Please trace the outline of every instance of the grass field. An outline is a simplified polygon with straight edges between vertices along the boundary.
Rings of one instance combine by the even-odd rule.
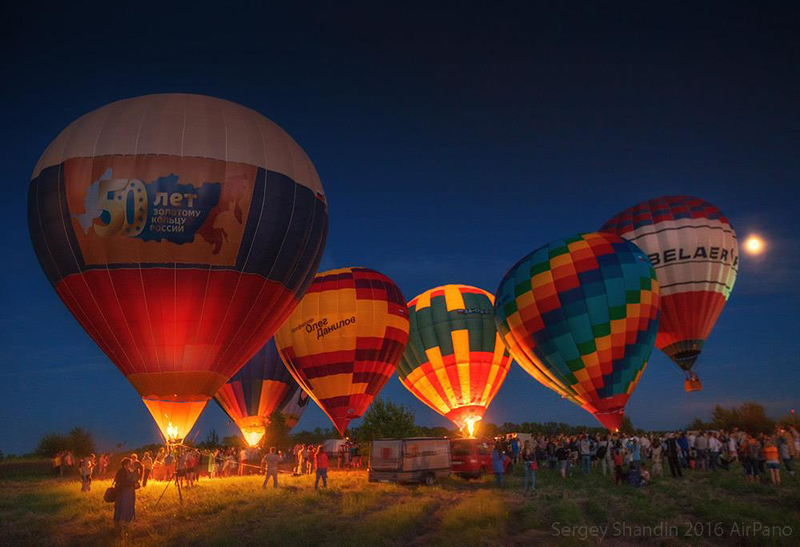
[[[605,527],[604,545],[639,544],[648,540],[657,544],[800,545],[800,482],[785,475],[782,487],[746,483],[737,466],[729,472],[690,472],[681,481],[665,477],[642,489],[613,485],[597,471],[588,477],[575,473],[565,481],[550,469],[539,470],[537,494],[523,496],[520,475],[508,477],[505,489],[495,489],[491,476],[474,482],[451,478],[432,488],[368,483],[366,472],[330,472],[328,490],[315,492],[311,477],[280,476],[281,488],[262,490],[258,476],[201,481],[200,486],[184,491],[184,503],[179,503],[177,490],[171,486],[158,507],[154,506],[166,483],[155,482],[137,491],[137,517],[124,538],[115,537],[112,524],[113,504],[104,503],[101,496],[110,481],[95,481],[91,493],[81,493],[78,481],[42,479],[0,481],[0,545],[293,545],[451,546],[556,544],[563,545],[596,545]]]

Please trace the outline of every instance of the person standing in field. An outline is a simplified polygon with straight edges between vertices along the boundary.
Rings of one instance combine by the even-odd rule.
[[[314,488],[317,489],[319,484],[321,478],[323,483],[323,488],[327,488],[327,474],[329,461],[328,456],[322,445],[319,445],[316,450],[315,455],[316,479]]]
[[[135,490],[138,485],[138,474],[131,462],[130,458],[123,458],[120,469],[116,473],[114,478],[115,498],[115,509],[113,519],[116,528],[118,532],[122,532],[123,528],[129,524],[135,517]]]
[[[682,450],[674,434],[671,434],[668,438],[665,444],[666,446],[666,452],[671,474],[673,478],[682,477],[680,457]]]
[[[520,442],[518,437],[514,434],[510,442],[512,457],[512,461],[515,465],[519,462],[520,448]]]
[[[569,462],[569,450],[567,447],[566,441],[562,441],[556,450],[555,455],[558,462],[559,469],[561,474],[562,478],[566,478],[567,471],[567,467]]]
[[[267,484],[271,476],[273,480],[273,488],[278,488],[278,467],[280,462],[280,458],[277,453],[276,447],[272,447],[270,447],[269,452],[262,458],[262,465],[266,468],[264,481],[262,485],[262,489],[266,489]]]
[[[728,446],[729,457],[735,462],[738,458],[738,454],[736,438],[732,435],[730,435],[727,442]]]
[[[595,459],[600,462],[600,465],[603,476],[607,476],[609,469],[609,463],[606,457],[609,447],[609,443],[608,436],[604,436],[599,438],[595,455]]]
[[[782,436],[780,439],[778,448],[780,457],[789,473],[792,478],[795,474],[792,463],[792,457],[791,453],[790,446],[787,441],[786,437]]]
[[[614,451],[613,461],[614,463],[614,469],[615,485],[623,484],[624,480],[623,461],[622,448],[615,448]]]
[[[183,453],[177,457],[176,468],[176,481],[179,486],[183,486],[184,482],[187,477],[187,454]]]
[[[210,455],[208,461],[208,465],[207,470],[210,478],[215,478],[217,471],[217,461],[219,454],[219,449],[215,449]]]
[[[302,475],[304,467],[304,462],[303,455],[305,451],[305,445],[301,444],[297,448],[296,456],[297,466],[295,470],[295,475]]]
[[[130,458],[131,465],[134,471],[137,475],[137,482],[141,481],[143,473],[143,467],[141,463],[138,459],[138,455],[134,453],[135,454],[131,454]]]
[[[81,479],[81,491],[91,491],[92,471],[95,465],[95,455],[91,453],[91,455],[83,458],[79,464],[79,468]]]
[[[306,474],[312,474],[314,470],[315,454],[315,446],[311,444],[306,446],[306,451],[304,455],[305,463],[306,464],[305,471]]]
[[[764,456],[767,469],[769,469],[772,484],[777,485],[781,485],[780,470],[779,452],[772,440],[767,440],[763,449]]]
[[[54,477],[58,477],[61,473],[61,461],[63,456],[63,452],[57,452],[52,459],[52,472]]]
[[[101,478],[105,478],[108,472],[109,465],[110,461],[110,453],[103,453],[100,458],[99,467],[99,475]]]
[[[524,470],[524,476],[523,489],[527,494],[529,487],[529,482],[531,491],[535,491],[536,483],[536,471],[538,468],[538,464],[535,451],[531,445],[529,440],[525,440],[520,455]]]
[[[142,487],[146,487],[149,478],[152,472],[153,466],[153,459],[150,452],[146,451],[142,459],[143,472],[142,479]]]
[[[578,446],[580,457],[581,472],[588,475],[591,471],[591,444],[588,435],[583,435],[579,441]]]
[[[492,456],[492,469],[495,476],[496,486],[503,487],[504,461],[504,454],[502,445],[499,441],[495,443],[491,456]]]
[[[663,446],[659,438],[655,438],[651,444],[652,466],[652,473],[653,477],[658,476],[660,477],[663,476],[662,455]]]

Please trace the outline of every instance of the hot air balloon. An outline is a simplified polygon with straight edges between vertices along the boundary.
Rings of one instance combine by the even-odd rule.
[[[352,419],[360,417],[391,376],[407,342],[409,326],[407,305],[399,288],[385,275],[366,268],[343,268],[318,274],[297,308],[276,334],[276,343],[286,366],[300,385],[325,412],[342,435]]]
[[[646,253],[655,269],[662,293],[660,326],[655,345],[669,356],[672,361],[686,373],[685,388],[687,392],[700,390],[701,384],[692,368],[731,293],[738,270],[738,246],[735,232],[728,220],[717,207],[701,199],[688,196],[667,196],[646,201],[619,213],[602,227],[602,231],[614,233],[632,241]]]
[[[249,361],[222,386],[215,396],[215,400],[239,428],[249,446],[256,446],[263,437],[266,431],[265,427],[274,411],[278,410],[293,398],[299,387],[286,368],[277,351],[274,339],[270,339]]]
[[[587,233],[570,238],[557,240],[534,251],[522,259],[506,274],[498,290],[495,314],[498,331],[514,359],[538,381],[590,412],[609,430],[619,429],[625,406],[643,372],[652,351],[658,326],[659,288],[655,273],[646,256],[636,245],[610,233]]]
[[[284,419],[284,422],[289,431],[295,427],[302,416],[308,405],[310,398],[304,390],[298,387],[290,399],[285,401],[279,409]]]
[[[449,419],[461,429],[473,435],[476,422],[480,420],[505,379],[511,363],[509,355],[497,332],[493,313],[494,296],[487,291],[466,285],[446,285],[426,291],[408,303],[410,324],[409,342],[397,367],[398,375],[402,384],[426,405]]]
[[[79,323],[138,391],[166,439],[184,439],[209,399],[261,347],[289,315],[312,280],[321,258],[327,231],[328,211],[319,177],[304,151],[278,126],[252,110],[224,100],[195,95],[162,94],[119,101],[90,112],[69,125],[45,150],[34,170],[29,189],[29,229],[35,252],[48,280]]]

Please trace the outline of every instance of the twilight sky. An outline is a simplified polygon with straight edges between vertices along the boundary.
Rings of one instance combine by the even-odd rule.
[[[619,210],[653,196],[684,193],[704,198],[721,208],[743,239],[750,233],[762,234],[770,243],[766,257],[756,260],[743,255],[738,281],[696,367],[705,385],[702,392],[685,395],[680,372],[657,350],[627,408],[635,425],[647,428],[679,428],[696,416],[707,417],[713,405],[758,400],[776,417],[798,404],[800,338],[797,230],[800,186],[800,10],[728,2],[664,9],[616,3],[609,9],[582,2],[570,7],[558,3],[414,9],[406,4],[377,9],[373,4],[325,3],[291,10],[230,8],[219,2],[192,2],[191,9],[155,4],[70,4],[69,9],[2,7],[0,163],[6,182],[2,185],[4,266],[0,271],[0,424],[0,450],[7,454],[31,451],[42,434],[81,425],[93,432],[103,448],[157,441],[158,431],[136,392],[73,319],[49,285],[34,256],[27,230],[27,187],[38,156],[66,125],[81,115],[114,100],[156,92],[191,92],[221,97],[255,109],[278,123],[305,149],[320,173],[330,206],[330,233],[321,269],[361,265],[381,271],[396,281],[408,299],[441,283],[467,283],[494,292],[506,271],[523,255],[557,237],[595,230]],[[492,422],[553,421],[595,425],[593,417],[543,387],[515,364],[485,418]],[[382,396],[411,407],[422,425],[449,425],[391,378]],[[210,404],[196,426],[201,439],[212,426],[223,436],[235,433],[220,409]],[[305,414],[297,429],[330,426],[327,418],[316,406]]]

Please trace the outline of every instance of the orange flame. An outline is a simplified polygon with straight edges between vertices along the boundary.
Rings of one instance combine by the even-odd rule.
[[[462,428],[462,432],[466,428],[469,437],[471,438],[475,437],[475,432],[477,428],[477,422],[483,419],[479,416],[467,416],[464,420],[464,425]]]

